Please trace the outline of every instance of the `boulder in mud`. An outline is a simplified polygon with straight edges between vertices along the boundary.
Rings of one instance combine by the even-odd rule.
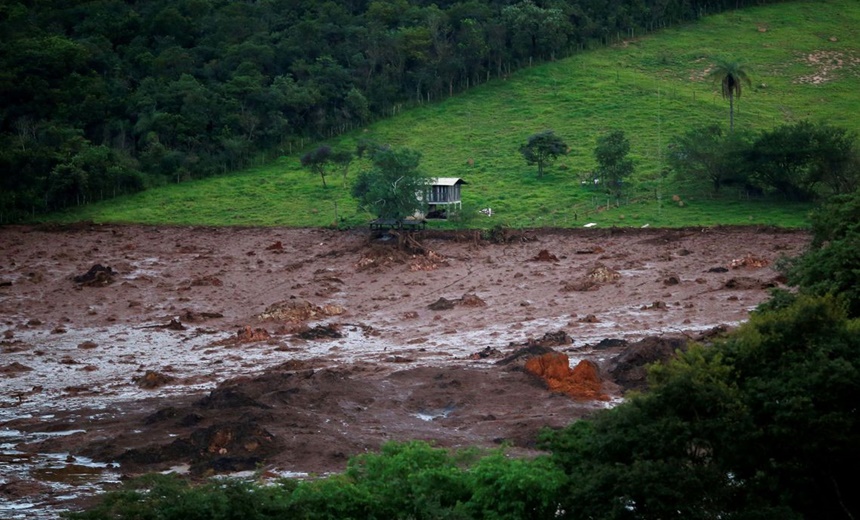
[[[139,388],[146,389],[155,389],[171,383],[176,379],[172,376],[155,371],[149,370],[143,376],[133,377],[132,380]]]
[[[549,262],[556,262],[559,260],[557,256],[550,253],[548,250],[544,249],[539,251],[537,255],[531,259],[532,261]]]
[[[586,360],[581,361],[574,369],[570,369],[570,361],[566,354],[555,352],[529,359],[525,365],[525,371],[543,379],[551,391],[565,394],[576,400],[608,400],[608,396],[602,392],[602,383],[597,365],[590,361]]]
[[[257,317],[261,320],[272,320],[298,323],[314,319],[319,319],[339,315],[345,312],[344,308],[338,305],[333,304],[315,305],[307,301],[291,300],[277,303],[270,306],[262,313]]]
[[[650,336],[629,345],[621,354],[610,360],[604,368],[607,373],[612,376],[615,382],[626,390],[641,390],[647,387],[647,366],[651,364],[666,361],[674,357],[678,351],[686,351],[688,343],[686,337],[672,337]]]
[[[81,286],[102,287],[110,284],[114,282],[116,273],[108,265],[107,267],[100,264],[95,264],[86,273],[74,277],[74,282]]]

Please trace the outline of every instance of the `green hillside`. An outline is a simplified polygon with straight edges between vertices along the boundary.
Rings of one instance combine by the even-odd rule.
[[[592,221],[602,226],[670,226],[736,224],[804,225],[809,206],[772,200],[748,200],[730,188],[715,199],[706,186],[682,185],[658,174],[666,167],[663,154],[669,138],[692,127],[716,122],[728,127],[728,104],[705,76],[714,60],[722,57],[747,64],[753,83],[736,106],[735,127],[759,130],[806,119],[860,131],[860,4],[854,0],[816,2],[795,2],[716,15],[691,25],[616,41],[612,46],[525,70],[442,102],[405,108],[396,116],[327,143],[335,149],[352,149],[361,138],[417,149],[423,154],[422,166],[430,175],[463,177],[469,184],[464,188],[464,202],[472,216],[478,208],[492,207],[493,217],[475,216],[467,225],[484,227],[499,224],[515,227],[576,226]],[[236,174],[165,187],[52,216],[52,220],[167,224],[325,226],[337,221],[342,225],[361,225],[370,215],[360,212],[339,179],[330,178],[328,189],[299,164],[299,150],[291,155]],[[611,129],[622,129],[630,140],[636,170],[624,204],[606,208],[606,196],[582,184],[596,165],[592,154],[598,136]],[[571,146],[571,154],[555,163],[544,178],[537,179],[536,168],[526,164],[517,150],[531,134],[551,128]],[[349,174],[353,178],[364,165],[354,162]]]

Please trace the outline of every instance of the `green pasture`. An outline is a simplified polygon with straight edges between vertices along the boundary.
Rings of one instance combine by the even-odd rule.
[[[804,226],[811,206],[772,200],[749,199],[737,188],[729,187],[716,196],[704,185],[676,183],[666,171],[665,150],[670,138],[695,126],[718,123],[728,127],[728,103],[705,76],[716,57],[739,61],[747,66],[753,83],[736,105],[735,127],[760,130],[805,119],[860,131],[860,4],[855,0],[833,0],[812,2],[793,2],[726,13],[648,35],[619,35],[611,45],[517,72],[506,79],[497,79],[451,98],[404,108],[398,115],[327,142],[336,149],[353,149],[360,138],[414,148],[423,153],[422,166],[429,175],[462,177],[468,182],[463,195],[468,219],[458,225],[486,227],[500,224],[513,227],[577,226],[592,222],[600,226],[700,226],[734,224]],[[56,221],[84,220],[156,224],[295,226],[361,225],[371,217],[358,209],[339,178],[329,177],[328,188],[299,164],[300,150],[292,154],[231,175],[172,185],[51,216]],[[621,202],[609,200],[589,182],[595,165],[593,150],[598,136],[612,129],[623,129],[630,141],[636,171]],[[549,128],[568,142],[572,153],[553,164],[544,178],[537,179],[536,167],[528,166],[517,150],[531,135]],[[365,164],[356,161],[349,170],[351,179]],[[477,209],[492,207],[493,217],[478,216]],[[307,143],[307,151],[320,143]]]

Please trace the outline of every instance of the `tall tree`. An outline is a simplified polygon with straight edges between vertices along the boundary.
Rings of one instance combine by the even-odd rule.
[[[547,130],[530,136],[526,144],[520,146],[520,152],[523,156],[529,165],[537,165],[538,169],[538,177],[543,177],[545,166],[552,163],[557,157],[568,153],[568,147],[562,138],[554,134],[553,130]]]
[[[634,170],[633,161],[627,158],[630,148],[630,144],[623,131],[619,130],[614,130],[598,138],[594,154],[598,164],[597,173],[602,184],[616,196],[620,196],[623,182]]]
[[[364,208],[375,214],[378,218],[400,220],[413,214],[421,208],[420,195],[425,190],[430,178],[419,169],[421,155],[418,151],[408,148],[395,149],[388,146],[373,146],[366,151],[372,162],[372,167],[368,170],[361,172],[353,185],[352,194]]]
[[[730,110],[730,132],[733,131],[734,113],[734,100],[741,98],[743,84],[750,86],[751,82],[745,66],[735,61],[718,60],[709,74],[709,78],[720,85],[722,97],[729,100]]]

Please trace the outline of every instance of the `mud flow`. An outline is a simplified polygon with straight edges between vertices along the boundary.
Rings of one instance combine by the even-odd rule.
[[[78,509],[126,477],[153,471],[174,471],[202,479],[211,475],[314,476],[344,470],[348,458],[391,441],[419,439],[450,447],[510,445],[512,454],[533,455],[539,429],[562,426],[622,400],[626,391],[644,388],[646,365],[667,358],[695,341],[707,343],[742,322],[781,280],[772,265],[781,257],[800,253],[809,235],[767,228],[496,231],[492,233],[423,231],[407,240],[371,236],[366,230],[264,229],[81,225],[63,228],[6,227],[0,235],[0,518],[55,519],[62,510]]]

